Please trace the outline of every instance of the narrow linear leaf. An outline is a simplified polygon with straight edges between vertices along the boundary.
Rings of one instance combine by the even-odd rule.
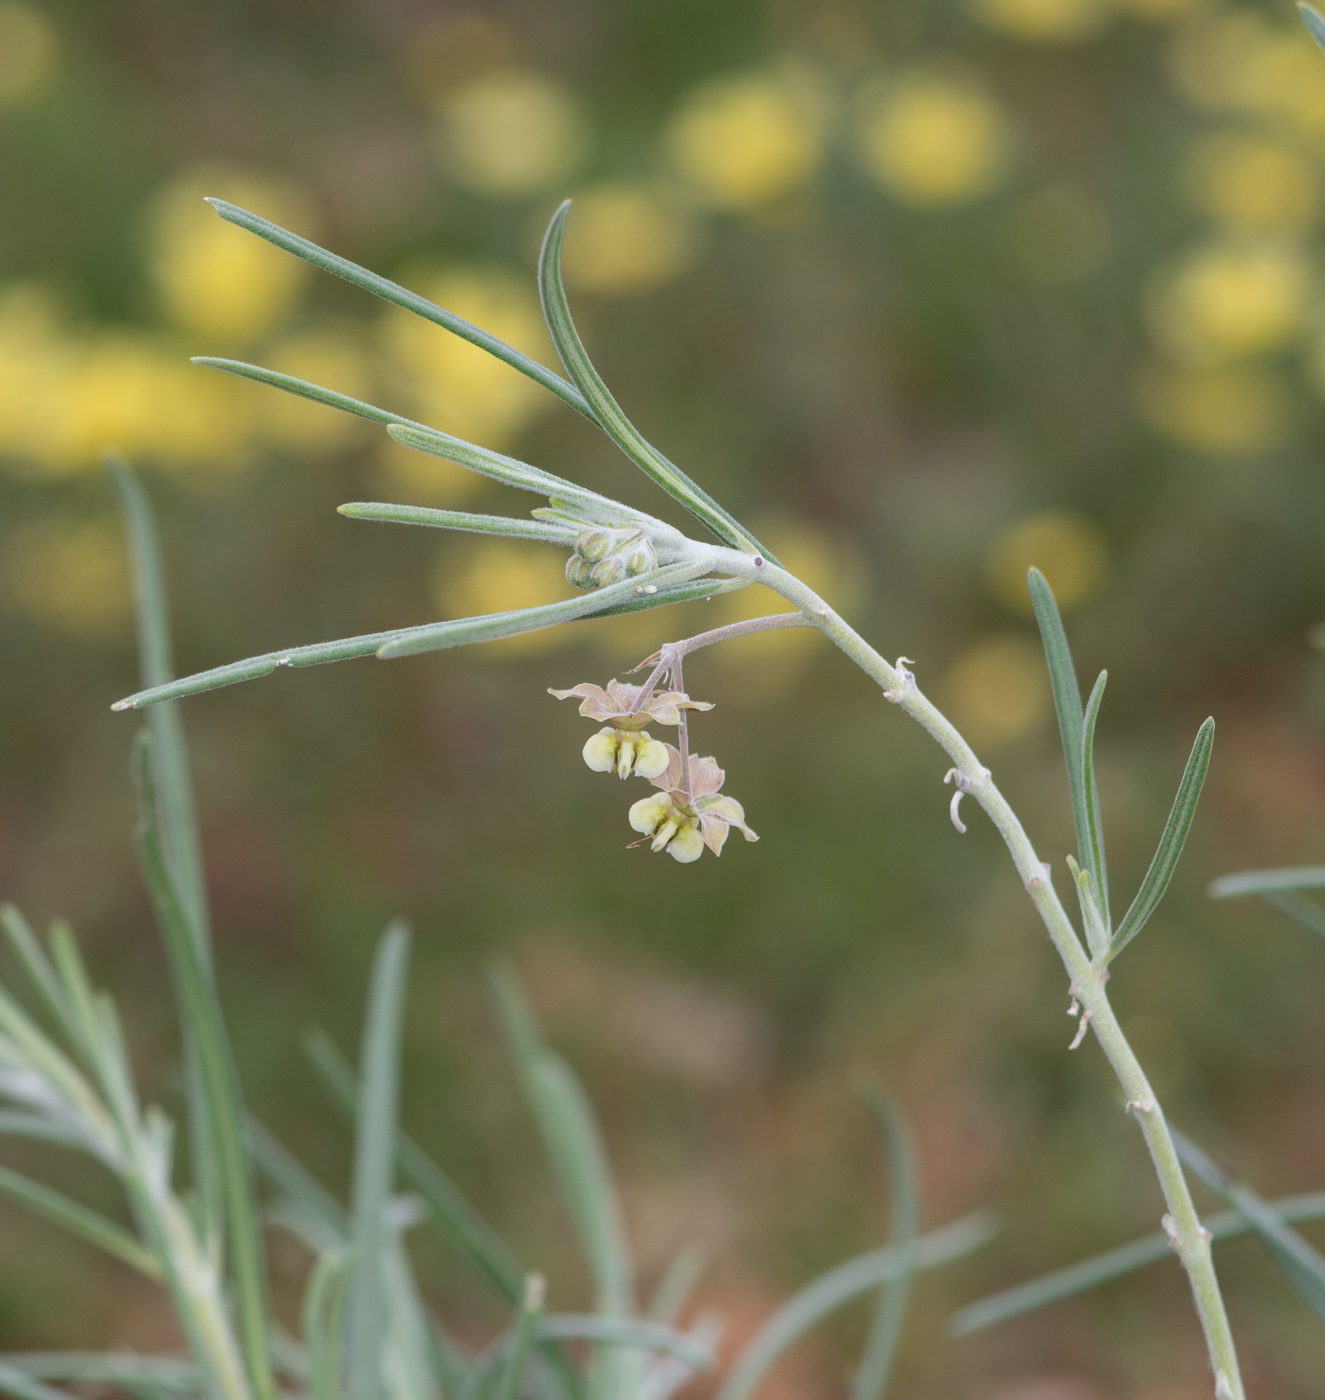
[[[248,1376],[260,1398],[274,1397],[276,1389],[270,1361],[265,1254],[248,1158],[241,1129],[245,1119],[238,1078],[215,986],[198,953],[198,944],[162,844],[156,799],[153,739],[148,731],[140,731],[135,745],[134,768],[139,794],[139,818],[134,834],[140,865],[167,949],[185,1033],[195,1058],[208,1125],[208,1141],[215,1155],[229,1248],[228,1260]]]
[[[606,1318],[594,1315],[554,1314],[538,1320],[535,1334],[540,1342],[552,1340],[587,1340],[620,1347],[673,1355],[685,1360],[696,1370],[712,1372],[716,1360],[712,1351],[695,1342],[693,1338],[670,1327],[653,1322]]]
[[[731,547],[778,562],[740,523],[648,442],[629,421],[592,364],[575,328],[561,276],[561,254],[571,202],[565,201],[554,214],[544,239],[539,262],[539,286],[545,320],[563,365],[592,410],[594,418],[621,450],[653,481],[702,521],[718,538]]]
[[[1065,760],[1078,850],[1083,859],[1090,849],[1089,820],[1087,812],[1085,779],[1082,769],[1083,735],[1083,713],[1079,687],[1065,631],[1053,593],[1043,574],[1036,567],[1028,571],[1028,586],[1046,657]]]
[[[515,1321],[511,1329],[509,1348],[499,1375],[491,1391],[492,1400],[518,1400],[536,1333],[539,1316],[543,1308],[546,1292],[546,1282],[540,1274],[530,1274],[525,1281],[520,1304]]]
[[[1100,957],[1106,952],[1109,941],[1109,933],[1105,926],[1103,916],[1094,897],[1090,871],[1081,869],[1071,854],[1065,858],[1077,892],[1089,949],[1092,957]]]
[[[111,709],[121,711],[150,707],[163,701],[203,693],[271,674],[282,667],[299,668],[382,654],[387,645],[427,638],[429,643],[420,650],[431,651],[492,640],[588,617],[606,617],[629,611],[640,611],[732,591],[732,580],[713,580],[700,585],[689,582],[698,566],[677,566],[676,571],[660,571],[644,582],[628,580],[561,603],[451,622],[426,624],[276,651],[220,666],[171,683],[136,693],[115,703]],[[548,607],[563,610],[549,620]],[[641,593],[644,587],[656,587],[656,594]],[[414,654],[409,652],[391,652],[392,656]],[[531,624],[527,614],[536,614]]]
[[[0,1167],[0,1193],[24,1205],[34,1213],[61,1226],[80,1238],[97,1246],[148,1277],[159,1280],[163,1275],[159,1262],[127,1231],[99,1213],[44,1185],[5,1167]]]
[[[202,849],[182,720],[175,703],[153,708],[147,720],[153,743],[153,771],[164,854],[186,914],[200,964],[210,977],[212,965],[210,914],[207,903]],[[164,685],[174,680],[173,649],[166,582],[156,517],[148,494],[124,458],[109,452],[104,459],[120,496],[133,567],[141,684],[145,687]],[[224,1231],[222,1189],[216,1168],[217,1155],[212,1144],[201,1074],[191,1042],[186,1039],[186,1094],[194,1176],[208,1233],[218,1238]]]
[[[303,1334],[308,1357],[309,1387],[312,1400],[341,1400],[341,1369],[345,1309],[358,1259],[353,1249],[323,1253],[318,1259],[310,1275],[305,1291],[302,1309]]]
[[[351,1239],[359,1259],[349,1305],[346,1347],[349,1392],[353,1400],[378,1400],[381,1391],[383,1342],[387,1324],[386,1270],[387,1236],[386,1210],[391,1195],[396,1154],[401,1029],[409,944],[409,930],[400,922],[393,923],[380,940],[374,960],[362,1043],[360,1076],[362,1083],[355,1143]]]
[[[1114,934],[1105,961],[1111,961],[1141,930],[1154,912],[1167,888],[1191,827],[1210,762],[1215,728],[1214,719],[1208,718],[1200,727],[1155,855],[1135,899]]]
[[[886,1390],[903,1327],[915,1265],[915,1246],[921,1228],[921,1200],[918,1162],[912,1130],[899,1100],[882,1085],[871,1081],[861,1086],[862,1097],[881,1130],[888,1155],[890,1188],[889,1239],[902,1255],[904,1267],[880,1291],[862,1359],[853,1383],[853,1400],[880,1400]]]
[[[1325,866],[1268,869],[1239,872],[1218,878],[1207,887],[1210,896],[1218,899],[1249,895],[1264,895],[1276,892],[1325,888]]]
[[[213,198],[208,200],[222,218],[338,277],[447,330],[490,354],[551,391],[585,416],[593,418],[591,409],[575,387],[521,351],[451,312],[412,292],[258,216],[226,201]]]
[[[15,1397],[15,1400],[71,1400],[70,1394],[34,1379],[12,1364],[0,1359],[0,1393]]]
[[[1287,1223],[1251,1188],[1235,1179],[1189,1138],[1171,1127],[1176,1149],[1185,1165],[1234,1207],[1260,1238],[1295,1288],[1318,1316],[1325,1320],[1325,1258]]]
[[[658,1285],[648,1309],[647,1318],[652,1323],[669,1326],[676,1321],[702,1275],[708,1260],[708,1253],[702,1246],[692,1243],[682,1247],[672,1259]]]
[[[1325,20],[1317,10],[1310,5],[1299,0],[1297,8],[1301,20],[1318,47],[1325,51]]]
[[[392,1221],[387,1240],[386,1277],[388,1324],[383,1359],[386,1376],[385,1388],[391,1400],[449,1400],[455,1393],[456,1366],[451,1362],[459,1361],[461,1375],[468,1369],[459,1354],[443,1355],[432,1323],[419,1291],[403,1240],[404,1230],[417,1221],[417,1214],[411,1214],[407,1221],[398,1218]]]
[[[965,1307],[949,1319],[949,1331],[959,1336],[990,1327],[1064,1300],[1151,1265],[1176,1258],[1166,1234],[1157,1232],[987,1297]],[[1325,1191],[1271,1201],[1266,1205],[1281,1221],[1325,1220]],[[1225,1211],[1202,1221],[1216,1242],[1249,1233],[1253,1227],[1238,1211]]]
[[[83,1044],[76,1016],[57,975],[35,934],[20,911],[13,904],[0,904],[0,922],[13,950],[45,1003],[53,1019],[74,1047],[81,1049]]]
[[[197,1395],[202,1385],[200,1372],[193,1362],[164,1357],[142,1356],[127,1352],[55,1351],[51,1352],[16,1352],[3,1354],[3,1362],[35,1379],[71,1383],[84,1382],[128,1388],[144,1386],[152,1390]]]
[[[1291,916],[1310,930],[1325,937],[1325,910],[1313,900],[1295,890],[1267,892],[1263,897],[1268,903]]]
[[[349,1217],[344,1207],[262,1123],[250,1114],[246,1124],[246,1140],[256,1166],[273,1184],[308,1212],[329,1231],[348,1243]]]
[[[1088,844],[1085,850],[1085,858],[1092,883],[1092,893],[1097,903],[1106,932],[1111,929],[1107,870],[1103,832],[1093,758],[1094,734],[1107,680],[1107,671],[1101,671],[1087,703],[1083,722],[1082,755],[1083,798],[1088,832]]]
[[[717,1394],[716,1400],[749,1400],[781,1356],[809,1330],[841,1306],[899,1276],[911,1263],[904,1252],[891,1245],[859,1256],[831,1269],[801,1290],[769,1319],[742,1353]],[[926,1270],[950,1262],[987,1242],[994,1232],[989,1215],[977,1212],[918,1239],[913,1257],[915,1269]]]
[[[40,1114],[11,1110],[0,1110],[0,1136],[13,1136],[37,1139],[78,1150],[86,1150],[88,1145],[85,1139],[75,1131]]]
[[[579,531],[570,526],[546,521],[488,515],[415,506],[384,503],[348,503],[338,507],[338,513],[351,518],[430,527],[474,533],[530,539],[568,547],[573,545]]]

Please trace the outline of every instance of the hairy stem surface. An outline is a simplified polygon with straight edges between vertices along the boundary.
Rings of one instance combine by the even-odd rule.
[[[1163,1111],[1113,1011],[1106,991],[1107,969],[1091,960],[1054,889],[1048,865],[1041,862],[1019,819],[963,736],[920,690],[903,663],[889,664],[816,594],[793,575],[767,561],[724,550],[723,569],[759,581],[800,609],[804,616],[883,689],[885,697],[907,712],[937,741],[953,763],[959,790],[975,799],[1003,836],[1021,880],[1069,974],[1072,995],[1081,1006],[1084,1027],[1092,1029],[1124,1092],[1128,1111],[1135,1114],[1151,1156],[1168,1209],[1162,1224],[1188,1275],[1215,1376],[1215,1400],[1245,1400],[1234,1342],[1212,1260],[1210,1236],[1199,1220]]]

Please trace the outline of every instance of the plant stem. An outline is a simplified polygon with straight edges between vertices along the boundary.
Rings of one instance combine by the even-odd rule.
[[[886,698],[907,712],[933,737],[953,761],[961,788],[979,803],[1004,839],[1020,877],[1069,974],[1072,996],[1082,1005],[1083,1026],[1092,1028],[1125,1094],[1128,1111],[1134,1111],[1149,1150],[1168,1209],[1163,1226],[1188,1275],[1216,1380],[1215,1400],[1245,1400],[1233,1338],[1212,1260],[1210,1237],[1197,1215],[1163,1111],[1115,1016],[1106,992],[1107,969],[1091,960],[1053,887],[1048,864],[1041,863],[1019,819],[959,731],[917,687],[903,664],[891,665],[797,577],[766,561],[723,550],[722,569],[761,582],[800,609],[804,617],[882,687]]]

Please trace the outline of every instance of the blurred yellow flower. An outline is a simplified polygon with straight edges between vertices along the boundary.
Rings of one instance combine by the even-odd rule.
[[[1100,0],[971,0],[971,12],[987,27],[1026,41],[1047,44],[1063,44],[1076,42],[1097,35],[1111,16],[1109,8]]]
[[[1279,242],[1236,242],[1219,243],[1196,251],[1151,290],[1148,307],[1151,325],[1161,343],[1175,356],[1196,363],[1261,354],[1281,347],[1299,330],[1312,291],[1308,264],[1298,249]]]
[[[262,362],[277,370],[359,399],[371,399],[370,376],[362,345],[352,326],[324,324],[278,343],[265,353]],[[264,438],[281,446],[306,451],[332,450],[362,435],[366,422],[349,414],[261,386],[254,386],[256,426]]]
[[[403,499],[415,504],[454,507],[482,486],[483,478],[461,466],[406,447],[383,433],[375,459],[382,497],[394,500]]]
[[[1031,516],[1001,533],[990,547],[987,564],[988,579],[996,596],[1014,612],[1030,616],[1032,609],[1027,583],[1027,572],[1033,565],[1045,575],[1063,611],[1073,608],[1095,594],[1103,582],[1107,565],[1107,551],[1101,530],[1081,515],[1064,512],[1042,512]]]
[[[1286,395],[1277,380],[1264,372],[1228,369],[1181,370],[1156,368],[1143,375],[1137,389],[1140,410],[1156,429],[1181,446],[1212,455],[1242,455],[1268,450],[1282,440],[1290,423]]]
[[[408,312],[388,311],[385,322],[386,345],[403,379],[409,399],[408,412],[453,435],[494,447],[503,446],[537,413],[555,401],[549,393],[524,376],[468,342]],[[534,295],[528,289],[527,280],[494,268],[454,268],[443,273],[423,273],[409,279],[423,295],[538,359],[551,359],[553,354]]]
[[[33,284],[14,284],[0,293],[0,455],[15,460],[15,465],[44,466],[49,462],[51,437],[63,408],[64,386],[68,375],[70,354],[61,336],[57,311],[49,297]]]
[[[567,283],[577,288],[608,295],[646,291],[673,278],[685,269],[693,254],[694,238],[691,223],[674,205],[647,187],[622,184],[598,186],[577,195],[563,251],[563,269]]]
[[[996,186],[1008,165],[1011,147],[1010,129],[1003,111],[983,89],[963,76],[915,72],[895,80],[878,79],[862,91],[859,106],[860,150],[866,169],[902,202],[917,207],[945,207],[978,198]]]
[[[458,181],[485,194],[513,199],[534,194],[567,177],[577,167],[587,147],[588,129],[575,95],[565,85],[544,74],[511,69],[487,74],[450,92],[441,102],[441,150],[448,169]]]
[[[1164,23],[1181,20],[1212,3],[1212,0],[1110,0],[1114,7],[1123,14],[1135,19],[1156,23]]]
[[[36,101],[47,92],[58,74],[60,65],[60,43],[55,30],[48,19],[33,5],[16,0],[0,3],[0,108],[17,108]]]
[[[501,612],[556,601],[573,594],[564,577],[565,552],[534,543],[484,540],[476,542],[450,542],[437,553],[432,580],[432,597],[445,618],[457,618]],[[555,628],[507,639],[496,644],[511,652],[534,651],[564,639]]]
[[[1104,211],[1090,193],[1074,185],[1058,182],[1035,191],[1018,200],[1010,210],[1002,231],[1005,244],[1019,273],[1028,281],[1043,286],[1060,286],[1087,278],[1101,269],[1112,251],[1113,239]]]
[[[227,345],[250,341],[277,328],[290,312],[310,269],[303,261],[222,220],[204,200],[205,195],[223,198],[285,226],[307,234],[312,222],[306,197],[290,185],[220,168],[196,170],[169,185],[157,198],[152,220],[151,267],[167,316],[183,329]]]
[[[722,209],[752,211],[803,186],[821,160],[826,119],[823,96],[813,76],[791,64],[774,69],[711,80],[687,94],[670,123],[664,140],[673,165],[708,202]]]
[[[1051,714],[1051,699],[1044,653],[1038,644],[1020,632],[985,637],[962,652],[939,683],[940,704],[976,749],[995,749],[1037,729]]]
[[[104,519],[79,523],[43,522],[22,526],[7,539],[1,568],[4,602],[18,614],[81,635],[99,635],[115,628],[131,609],[131,594],[127,557],[121,528],[116,520]]]
[[[1205,140],[1195,149],[1190,166],[1190,186],[1197,205],[1216,219],[1236,229],[1258,231],[1298,231],[1316,224],[1321,202],[1321,180],[1312,164],[1296,151],[1281,143],[1261,138],[1226,132]]]

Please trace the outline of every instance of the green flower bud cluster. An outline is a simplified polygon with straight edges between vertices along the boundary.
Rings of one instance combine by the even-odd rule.
[[[595,527],[584,531],[575,539],[574,550],[566,565],[566,579],[573,586],[587,591],[656,572],[658,565],[655,549],[647,532],[641,528],[621,528]]]

